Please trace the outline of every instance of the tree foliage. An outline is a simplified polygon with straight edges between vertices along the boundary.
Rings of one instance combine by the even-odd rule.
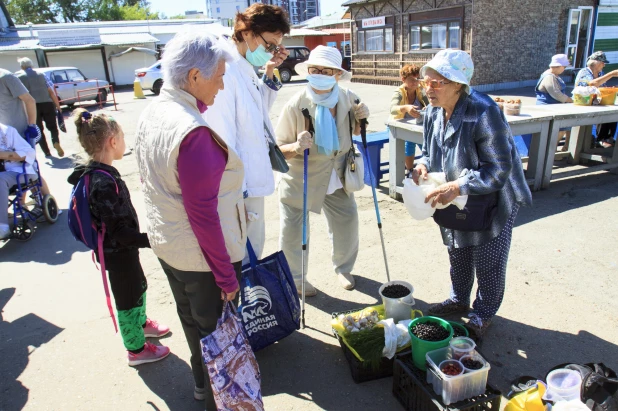
[[[159,17],[157,12],[151,12],[149,1],[143,0],[24,0],[7,0],[6,5],[10,15],[16,24],[25,24],[30,21],[35,24],[67,22],[110,21],[155,19]]]

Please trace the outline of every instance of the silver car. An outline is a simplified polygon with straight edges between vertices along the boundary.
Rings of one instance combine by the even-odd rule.
[[[106,102],[109,91],[109,84],[106,80],[88,79],[77,67],[49,67],[47,68],[38,68],[34,70],[40,73],[43,73],[53,84],[61,105],[65,105],[72,107],[75,103],[83,101],[94,100],[97,102]]]
[[[156,95],[158,95],[160,91],[163,84],[163,78],[161,68],[161,62],[159,61],[148,67],[135,70],[135,75],[139,80],[141,86],[143,90],[150,90]]]

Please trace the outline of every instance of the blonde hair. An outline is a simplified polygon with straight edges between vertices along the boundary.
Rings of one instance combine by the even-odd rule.
[[[77,108],[73,113],[74,123],[76,127],[79,140],[87,155],[91,159],[97,154],[103,151],[104,146],[108,139],[118,134],[121,130],[119,124],[111,117],[104,114],[93,114],[82,108]]]

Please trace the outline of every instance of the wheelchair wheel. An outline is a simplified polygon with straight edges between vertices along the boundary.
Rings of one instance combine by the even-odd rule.
[[[44,195],[42,207],[45,219],[48,223],[53,224],[57,221],[58,217],[58,207],[55,198],[51,195]]]
[[[18,225],[13,228],[13,238],[18,241],[25,242],[31,239],[34,233],[34,223],[28,220],[26,221],[21,221]]]

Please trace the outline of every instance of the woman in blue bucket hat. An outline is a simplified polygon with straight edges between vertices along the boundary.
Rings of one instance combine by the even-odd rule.
[[[470,312],[470,297],[476,272],[478,290],[467,325],[478,337],[482,337],[502,303],[505,287],[506,268],[514,220],[521,205],[532,205],[531,194],[524,176],[522,165],[508,123],[496,103],[488,96],[471,90],[470,85],[474,69],[470,56],[464,51],[448,49],[441,51],[420,70],[429,103],[424,123],[424,140],[422,156],[412,174],[414,181],[427,178],[428,172],[445,172],[447,182],[429,193],[425,201],[447,204],[460,195],[468,195],[468,211],[476,203],[483,204],[484,199],[491,199],[485,208],[496,212],[487,214],[485,228],[477,231],[467,231],[471,227],[448,228],[441,222],[440,229],[444,243],[447,247],[450,261],[451,291],[449,298],[431,306],[429,312],[435,316]]]

